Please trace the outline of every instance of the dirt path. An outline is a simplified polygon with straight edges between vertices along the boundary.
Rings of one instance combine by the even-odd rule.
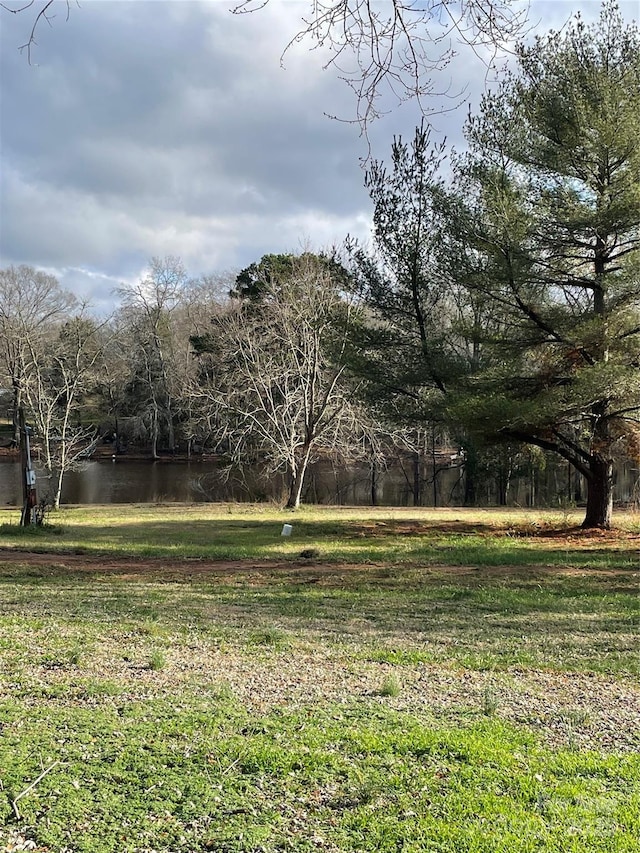
[[[300,557],[284,561],[255,560],[251,559],[236,560],[178,559],[167,557],[142,557],[55,551],[44,552],[0,547],[0,566],[25,564],[66,570],[71,573],[87,574],[100,573],[132,578],[148,576],[159,577],[175,580],[206,576],[221,577],[230,575],[257,574],[271,575],[276,574],[315,576],[369,572],[374,576],[378,570],[388,571],[388,566],[380,564],[325,563],[312,558]],[[595,575],[605,577],[637,577],[640,586],[640,565],[637,572],[621,569],[580,569],[573,567],[537,565],[515,566],[468,566],[432,564],[421,568],[426,578],[432,576],[440,578],[444,574],[451,576],[472,578],[478,580],[500,577],[526,578],[562,575],[566,576]]]
[[[217,574],[222,575],[249,571],[274,572],[282,568],[302,570],[323,570],[331,567],[319,567],[308,562],[290,563],[245,560],[231,561],[215,561],[195,559],[174,559],[162,557],[142,557],[84,554],[78,553],[27,551],[10,548],[0,548],[0,565],[27,564],[39,566],[64,567],[71,572],[84,573],[91,573],[95,572],[134,575],[182,574],[187,577],[197,574]]]

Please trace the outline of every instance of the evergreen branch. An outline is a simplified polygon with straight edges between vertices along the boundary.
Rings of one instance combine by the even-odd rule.
[[[556,453],[569,462],[588,480],[592,480],[592,473],[588,465],[585,464],[580,455],[574,453],[562,443],[550,441],[529,432],[508,427],[504,427],[498,432],[506,437],[511,438],[524,443],[531,444],[545,450]]]

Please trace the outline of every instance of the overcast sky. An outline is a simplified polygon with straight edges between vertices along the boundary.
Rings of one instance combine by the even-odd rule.
[[[325,113],[351,118],[356,110],[352,94],[332,69],[323,71],[322,55],[299,46],[287,54],[283,68],[279,57],[309,4],[292,0],[275,0],[253,15],[235,16],[228,12],[234,0],[86,0],[65,19],[66,5],[60,1],[52,27],[41,25],[31,64],[17,48],[26,41],[32,21],[27,11],[13,16],[0,8],[0,137],[2,164],[0,199],[0,266],[24,263],[55,273],[63,284],[104,312],[113,304],[113,287],[140,279],[151,256],[180,255],[192,276],[242,268],[266,252],[294,251],[307,244],[317,249],[342,241],[347,234],[367,239],[372,208],[363,185],[362,159],[369,151],[357,125],[330,120]],[[465,90],[475,104],[486,78],[484,66],[472,52],[463,48],[437,81],[438,89]],[[386,159],[394,133],[410,136],[420,117],[415,103],[398,108],[370,128],[372,156]],[[539,31],[559,27],[579,9],[587,20],[598,16],[599,2],[532,0],[530,18]],[[466,107],[433,116],[434,133],[460,146]],[[620,7],[626,20],[639,19],[640,0],[622,0]],[[451,108],[453,101],[435,97],[431,106]]]

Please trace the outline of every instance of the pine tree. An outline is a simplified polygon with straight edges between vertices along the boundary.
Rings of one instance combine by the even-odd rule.
[[[458,383],[448,402],[449,416],[463,420],[484,436],[528,443],[563,456],[586,478],[588,491],[585,527],[610,527],[615,457],[635,448],[640,430],[640,41],[636,26],[625,26],[614,3],[606,2],[598,23],[587,27],[578,15],[564,33],[552,33],[518,50],[518,68],[494,94],[485,95],[478,115],[468,121],[469,154],[460,165],[449,253],[450,275],[490,302],[503,319],[499,331],[486,341],[483,366]]]

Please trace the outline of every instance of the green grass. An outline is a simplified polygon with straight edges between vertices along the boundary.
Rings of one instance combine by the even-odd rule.
[[[176,714],[175,704],[155,701],[102,710],[98,740],[93,714],[76,713],[70,726],[68,712],[34,713],[23,725],[41,756],[59,755],[64,760],[22,804],[26,819],[47,815],[37,830],[38,842],[55,850],[114,851],[153,849],[180,850],[312,850],[322,847],[344,850],[559,851],[636,850],[638,762],[634,759],[540,749],[533,739],[497,721],[478,721],[465,729],[425,726],[423,719],[382,708],[367,714],[355,704],[274,712],[263,716],[257,725],[232,702],[204,702]],[[20,748],[14,733],[19,716],[5,708],[9,741]],[[22,754],[22,771],[39,772],[38,757]],[[26,782],[21,774],[8,774],[4,785],[15,790]]]
[[[4,612],[44,621],[93,619],[109,625],[122,624],[132,632],[153,636],[166,629],[178,630],[184,625],[232,639],[240,635],[247,646],[287,648],[293,636],[306,633],[334,642],[349,643],[357,658],[399,665],[445,661],[476,669],[501,669],[517,666],[558,669],[569,672],[591,671],[626,676],[639,675],[638,628],[640,609],[637,573],[624,573],[614,579],[602,574],[569,575],[532,572],[524,576],[489,575],[479,572],[456,575],[446,571],[404,567],[388,570],[377,567],[298,574],[294,568],[257,575],[249,571],[219,576],[197,575],[188,580],[141,580],[135,583],[99,573],[76,575],[58,566],[33,567],[26,563],[3,568]]]
[[[18,511],[4,511],[8,518],[0,527],[0,545],[31,550],[188,559],[247,559],[294,560],[304,550],[314,550],[323,561],[365,563],[480,566],[558,565],[582,568],[637,568],[639,546],[596,539],[584,541],[575,531],[581,517],[580,512],[559,514],[551,512],[438,510],[375,508],[354,508],[304,507],[295,513],[263,505],[170,505],[160,506],[145,505],[67,508],[49,516],[50,524],[40,529],[22,531],[17,525]],[[640,533],[640,518],[634,513],[617,513],[616,522],[624,533]],[[292,537],[281,537],[283,520],[293,524]],[[566,528],[575,534],[572,540],[560,535]]]
[[[0,569],[0,852],[31,839],[40,853],[205,853],[282,853],[286,851],[472,853],[632,853],[640,830],[640,718],[637,529],[630,515],[620,536],[567,538],[551,516],[536,524],[524,514],[452,513],[333,510],[295,514],[292,542],[279,539],[283,513],[271,508],[171,507],[66,509],[55,519],[59,532],[0,533],[0,545],[26,550]],[[104,554],[110,568],[64,566],[64,551]],[[224,551],[248,562],[232,570],[202,562]],[[31,561],[27,549],[57,551],[45,562]],[[310,546],[322,555],[310,564],[295,555]],[[46,769],[50,770],[27,794],[19,796]],[[146,553],[159,559],[145,567],[140,561]],[[175,565],[175,558],[194,558],[193,564]]]

